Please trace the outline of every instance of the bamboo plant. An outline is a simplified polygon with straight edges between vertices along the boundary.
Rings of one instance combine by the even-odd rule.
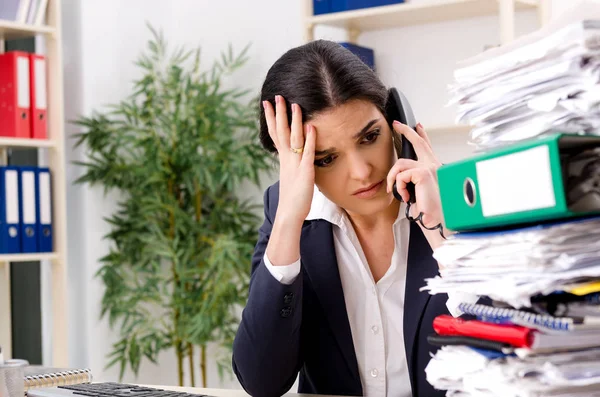
[[[184,374],[187,369],[193,387],[195,362],[197,357],[203,386],[207,386],[207,344],[214,343],[221,347],[217,364],[221,377],[230,366],[230,349],[239,319],[236,313],[246,300],[251,256],[256,239],[259,219],[256,207],[236,195],[244,182],[259,184],[259,174],[272,168],[268,156],[258,144],[255,101],[243,90],[223,87],[234,82],[234,74],[247,60],[247,47],[235,56],[231,47],[206,71],[201,68],[199,48],[190,51],[180,48],[170,51],[162,34],[151,28],[152,38],[136,63],[141,75],[133,84],[133,92],[126,100],[74,121],[82,130],[75,145],[85,147],[87,160],[76,163],[85,169],[76,183],[103,186],[105,192],[113,190],[120,192],[116,211],[106,219],[112,230],[104,237],[110,244],[109,253],[100,259],[101,267],[97,274],[103,282],[102,317],[107,316],[112,329],[118,328],[119,336],[107,358],[107,367],[120,364],[120,380],[128,367],[137,375],[143,358],[156,362],[159,352],[173,348],[177,358],[179,384],[183,385]]]

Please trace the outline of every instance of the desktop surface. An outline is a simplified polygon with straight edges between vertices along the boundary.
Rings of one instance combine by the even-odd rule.
[[[195,388],[188,387],[184,387],[157,385],[149,385],[146,387],[153,387],[160,388],[165,390],[169,390],[183,392],[193,394],[204,394],[213,396],[218,397],[249,397],[249,395],[242,390],[228,389]],[[288,393],[283,396],[288,397],[314,397],[318,396],[325,397],[341,397],[339,396],[324,395],[304,394],[292,393]]]
[[[59,386],[58,387],[32,388],[28,391],[28,397],[248,397],[249,395],[242,390],[238,389],[221,389],[199,388],[172,386],[158,385],[141,385],[127,384],[115,382],[94,382],[89,383]],[[310,396],[305,394],[289,393],[285,397],[295,397]],[[334,396],[321,396],[324,397],[336,397]]]

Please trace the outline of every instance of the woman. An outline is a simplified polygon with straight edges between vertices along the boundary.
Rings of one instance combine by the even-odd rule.
[[[252,260],[252,274],[248,300],[233,347],[233,368],[242,386],[253,396],[280,396],[289,390],[300,372],[299,392],[338,395],[395,396],[443,396],[443,392],[435,390],[426,382],[424,369],[434,348],[425,341],[435,316],[447,312],[445,295],[430,296],[420,290],[426,277],[434,277],[439,271],[431,252],[444,240],[438,229],[431,231],[406,218],[404,204],[394,198],[391,189],[395,181],[405,203],[410,198],[405,184],[414,182],[417,201],[410,210],[413,217],[422,212],[424,225],[431,227],[443,222],[435,171],[440,165],[433,152],[427,135],[420,123],[416,131],[397,122],[390,126],[384,113],[388,92],[371,69],[349,51],[334,42],[315,41],[288,51],[269,70],[261,92],[260,137],[265,149],[278,153],[280,168],[279,182],[268,188],[264,196],[265,217]],[[419,161],[397,158],[396,149],[403,134],[414,146]]]

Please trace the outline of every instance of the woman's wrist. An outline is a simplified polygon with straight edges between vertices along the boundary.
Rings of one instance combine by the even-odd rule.
[[[284,266],[289,265],[297,261],[300,256],[300,241],[302,222],[292,217],[286,217],[283,211],[278,211],[273,226],[267,247],[267,255],[272,265],[277,266]]]
[[[299,219],[296,215],[291,215],[289,211],[281,208],[278,208],[275,218],[274,223],[274,229],[277,224],[277,226],[285,229],[300,230],[305,219]]]

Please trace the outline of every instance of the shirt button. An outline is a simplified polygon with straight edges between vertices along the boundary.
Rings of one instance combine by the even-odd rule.
[[[372,291],[373,295],[376,295],[376,287],[372,287]]]
[[[372,329],[371,327],[373,333],[376,334],[378,333],[379,329],[379,327],[375,325],[373,327],[372,325]]]
[[[378,375],[378,370],[376,369],[372,369],[370,373],[372,377],[376,378]]]

